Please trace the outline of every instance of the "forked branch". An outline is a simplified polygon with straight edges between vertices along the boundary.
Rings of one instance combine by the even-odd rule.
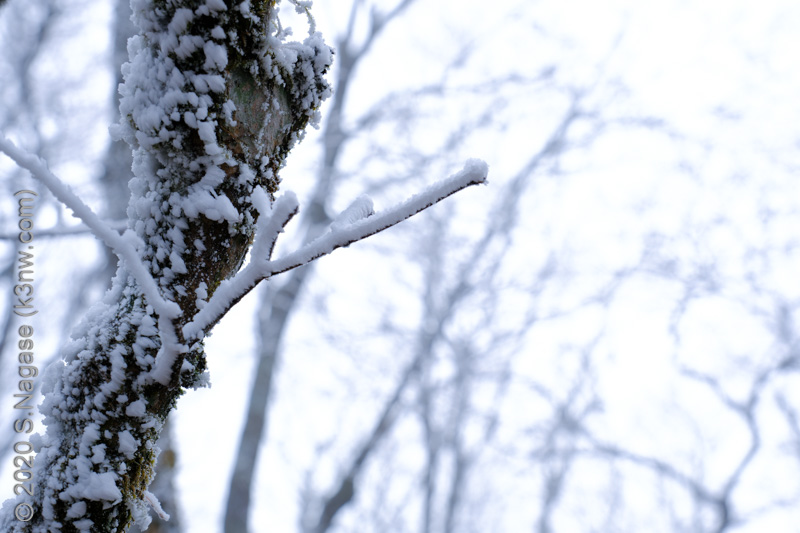
[[[373,214],[370,201],[361,199],[352,205],[336,219],[327,232],[311,242],[277,260],[272,260],[271,255],[277,237],[298,209],[296,197],[290,192],[280,197],[270,209],[266,201],[266,196],[262,191],[255,200],[260,214],[249,264],[231,279],[223,282],[211,298],[182,330],[185,339],[200,337],[223,316],[237,302],[256,286],[260,281],[304,265],[339,248],[348,246],[391,227],[469,186],[486,183],[488,166],[484,161],[468,160],[461,171],[401,203],[380,213]]]

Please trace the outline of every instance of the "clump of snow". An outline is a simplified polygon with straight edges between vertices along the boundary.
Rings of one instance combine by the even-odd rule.
[[[82,490],[82,497],[90,500],[99,501],[119,502],[122,498],[121,492],[117,486],[117,476],[112,472],[99,473],[91,472],[86,475],[87,478],[82,485],[78,484],[78,490]]]
[[[136,500],[128,502],[128,508],[133,519],[134,524],[138,527],[140,531],[146,531],[152,521],[152,519],[148,511],[148,507],[144,501]]]
[[[225,220],[232,223],[240,221],[240,214],[227,196],[223,195],[215,195],[209,190],[205,188],[199,188],[188,195],[188,200],[184,205],[184,212],[191,217],[202,214],[207,218],[211,220],[218,221]]]
[[[127,407],[125,413],[127,416],[136,417],[143,417],[146,413],[146,408],[145,404],[142,400],[138,400],[131,403]]]
[[[91,459],[94,464],[100,464],[105,462],[106,456],[105,454],[106,446],[105,444],[100,444],[92,447],[92,455]]]
[[[91,532],[94,525],[94,521],[87,519],[79,520],[72,523],[78,531],[82,533],[84,532],[89,533]]]
[[[375,213],[372,199],[365,195],[361,195],[352,204],[335,218],[330,227],[330,231],[337,231],[365,218],[369,217]]]
[[[133,458],[134,454],[138,447],[138,442],[127,429],[123,431],[118,434],[119,444],[118,448],[121,453],[125,455],[125,457],[129,459]]]
[[[71,505],[67,512],[67,517],[72,518],[78,518],[82,516],[86,513],[86,504],[83,500],[75,503]]]

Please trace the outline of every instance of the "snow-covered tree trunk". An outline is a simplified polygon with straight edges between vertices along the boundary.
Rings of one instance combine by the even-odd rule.
[[[252,205],[258,189],[274,193],[278,188],[278,169],[330,90],[322,76],[332,61],[332,52],[315,33],[301,43],[286,43],[277,21],[275,1],[171,0],[133,0],[134,19],[141,33],[129,42],[130,61],[124,68],[121,107],[122,120],[115,132],[134,148],[134,176],[128,213],[130,231],[121,239],[137,249],[140,262],[122,261],[112,288],[101,305],[88,314],[64,354],[64,364],[49,369],[43,385],[46,436],[37,439],[32,502],[24,493],[14,502],[6,502],[0,517],[0,531],[125,531],[135,520],[143,526],[149,521],[147,506],[159,507],[148,490],[158,452],[155,444],[165,419],[184,389],[203,385],[205,366],[202,338],[214,321],[206,323],[188,339],[181,331],[223,281],[239,270],[251,243],[258,214]],[[27,523],[13,516],[19,503],[30,504],[33,516]],[[148,287],[138,269],[143,265],[155,283]]]

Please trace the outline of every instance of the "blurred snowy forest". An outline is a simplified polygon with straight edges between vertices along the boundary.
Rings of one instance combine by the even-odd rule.
[[[173,414],[154,490],[174,520],[150,526],[154,531],[307,532],[791,532],[800,528],[800,201],[795,180],[800,166],[800,4],[785,0],[711,2],[553,1],[316,0],[316,25],[336,51],[331,80],[335,93],[322,107],[323,122],[289,157],[281,188],[299,193],[301,212],[289,226],[285,246],[309,240],[356,196],[367,191],[380,208],[453,171],[468,157],[480,157],[490,164],[489,186],[470,190],[368,241],[272,280],[229,312],[207,343],[212,387],[187,393]],[[110,143],[107,126],[117,120],[116,91],[130,28],[128,0],[8,0],[0,5],[0,131],[37,154],[109,221],[124,220],[131,160],[127,145]],[[11,308],[17,189],[34,188],[41,193],[36,215],[39,361],[56,356],[71,327],[108,286],[117,260],[22,170],[0,156],[0,338],[0,428],[11,427],[16,371]],[[11,496],[11,431],[0,431],[0,500]],[[308,23],[285,5],[285,23],[302,36]]]

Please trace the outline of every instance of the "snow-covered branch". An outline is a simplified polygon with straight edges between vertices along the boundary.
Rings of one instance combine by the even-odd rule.
[[[165,385],[169,382],[172,367],[178,354],[187,350],[179,341],[173,320],[183,313],[177,303],[165,300],[158,289],[155,281],[143,264],[134,245],[138,239],[132,231],[128,230],[121,235],[101,220],[72,190],[47,168],[46,164],[40,158],[17,147],[8,139],[0,134],[0,149],[21,167],[29,171],[33,177],[44,184],[58,200],[71,210],[89,229],[98,238],[113,250],[136,280],[150,305],[158,316],[158,329],[161,346],[151,378]]]
[[[488,165],[483,161],[472,159],[467,162],[462,170],[454,175],[431,186],[427,190],[412,197],[400,204],[381,213],[343,224],[339,217],[331,226],[331,230],[310,243],[278,260],[264,262],[262,274],[266,278],[299,267],[338,248],[346,246],[387,229],[433,205],[468,186],[486,183]]]
[[[263,257],[269,260],[272,255],[276,241],[283,229],[298,211],[299,205],[296,196],[290,190],[283,195],[271,206],[264,190],[260,188],[254,192],[253,203],[259,213],[259,218],[256,228],[256,233],[251,251],[253,257]]]
[[[270,210],[265,195],[262,191],[253,201],[260,214],[249,264],[232,278],[222,283],[212,297],[183,329],[184,338],[189,339],[199,336],[215,323],[237,302],[262,280],[304,265],[339,248],[347,246],[389,228],[469,186],[486,183],[488,165],[482,161],[471,158],[460,172],[431,186],[425,191],[413,196],[404,202],[377,214],[373,213],[371,200],[362,196],[336,218],[326,233],[295,251],[277,260],[270,259],[277,238],[299,207],[294,194],[288,193],[279,198]]]
[[[40,229],[37,227],[35,234],[35,238],[56,238],[85,235],[93,231],[82,223],[74,226],[66,227],[58,225],[48,228]],[[127,227],[127,221],[123,220],[109,220],[102,223],[114,231],[124,231]],[[10,232],[8,233],[0,233],[0,241],[13,240],[18,239],[18,232],[14,233]]]
[[[133,244],[135,237],[132,233],[127,232],[121,235],[109,227],[65,184],[47,168],[47,166],[40,158],[17,147],[0,133],[0,150],[20,166],[31,172],[33,177],[44,184],[56,198],[72,211],[90,230],[97,237],[114,250],[118,257],[125,262],[126,267],[140,285],[149,303],[160,316],[174,318],[181,315],[181,311],[178,305],[163,299],[150,273],[145,269]]]

